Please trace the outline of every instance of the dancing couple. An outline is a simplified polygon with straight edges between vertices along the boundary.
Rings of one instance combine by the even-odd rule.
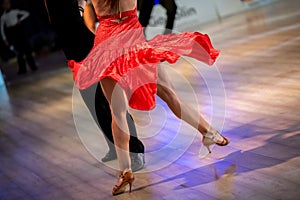
[[[117,184],[113,187],[112,194],[115,195],[123,193],[128,185],[130,190],[134,180],[134,176],[131,164],[130,151],[130,128],[128,125],[128,112],[129,108],[139,110],[147,111],[155,108],[155,94],[165,101],[175,115],[197,129],[202,136],[202,143],[210,151],[212,145],[224,146],[229,144],[229,139],[223,136],[215,129],[198,113],[187,105],[182,103],[174,91],[170,82],[167,77],[163,68],[156,65],[161,62],[166,61],[170,63],[174,63],[182,56],[190,56],[209,65],[213,64],[219,55],[219,51],[214,49],[207,35],[196,32],[186,32],[179,34],[158,35],[149,41],[145,40],[143,28],[138,20],[137,11],[137,4],[136,0],[92,0],[93,11],[99,21],[99,25],[95,32],[95,37],[92,47],[87,56],[79,60],[71,62],[72,69],[76,71],[75,84],[80,90],[84,90],[99,82],[104,95],[109,104],[111,112],[111,128],[120,171]],[[51,21],[51,10],[50,5],[51,0],[46,1]],[[69,8],[73,12],[75,12],[74,8]],[[82,38],[81,43],[86,39]]]

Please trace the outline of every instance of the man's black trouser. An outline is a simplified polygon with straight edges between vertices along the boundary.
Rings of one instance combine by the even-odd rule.
[[[19,24],[12,27],[7,28],[6,31],[7,37],[9,44],[11,44],[16,52],[17,60],[19,68],[19,72],[25,72],[27,71],[26,66],[26,61],[32,70],[36,70],[37,67],[34,58],[32,54],[32,50],[25,32],[23,26],[23,24]],[[25,61],[24,55],[27,59]]]
[[[93,46],[94,39],[94,35],[85,25],[81,16],[80,15],[78,7],[77,0],[45,0],[47,7],[50,20],[51,23],[58,36],[60,44],[65,55],[68,60],[82,61],[87,55]],[[97,124],[102,130],[107,141],[108,145],[111,150],[114,148],[111,124],[112,118],[109,104],[104,95],[99,83],[96,83],[88,88],[80,91],[83,99]],[[129,113],[127,113],[127,118],[130,134],[130,142],[129,144],[130,152],[139,153],[144,153],[144,145],[137,137],[136,129],[133,120]]]
[[[139,0],[139,11],[140,9],[139,20],[140,22],[143,27],[147,27],[148,26],[152,11],[154,4],[154,0]],[[159,3],[165,8],[167,12],[167,16],[166,29],[171,30],[173,29],[175,18],[177,10],[177,6],[174,0],[159,0]]]

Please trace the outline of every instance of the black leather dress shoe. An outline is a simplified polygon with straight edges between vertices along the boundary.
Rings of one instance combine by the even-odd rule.
[[[109,150],[105,156],[101,159],[102,162],[106,162],[117,159],[117,156],[115,151],[111,150]]]
[[[131,168],[133,172],[139,171],[140,170],[144,167],[145,163],[145,160],[144,153],[130,153],[131,163]]]

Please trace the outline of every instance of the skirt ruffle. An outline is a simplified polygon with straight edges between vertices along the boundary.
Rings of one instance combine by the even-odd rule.
[[[165,61],[171,63],[175,63],[180,56],[188,56],[194,58],[207,64],[212,65],[219,55],[219,51],[213,48],[208,35],[197,32],[186,32],[179,34],[158,35],[147,42],[144,37],[143,30],[139,23],[136,15],[130,15],[120,22],[112,22],[110,18],[107,18],[101,22],[96,34],[95,45],[85,60],[74,65],[80,65],[75,81],[76,85],[80,89],[84,89],[99,81],[104,78],[111,78],[120,84],[124,90],[129,101],[129,106],[135,109],[142,110],[151,110],[155,105],[155,100],[157,76],[157,63]]]

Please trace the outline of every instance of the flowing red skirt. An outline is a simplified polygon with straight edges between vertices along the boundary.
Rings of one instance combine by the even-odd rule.
[[[120,84],[124,90],[129,101],[129,106],[135,109],[142,110],[151,110],[155,105],[155,100],[157,76],[157,65],[159,62],[166,61],[170,63],[176,62],[180,56],[190,56],[211,66],[219,55],[219,51],[214,49],[209,38],[206,34],[202,34],[198,32],[186,32],[179,34],[158,35],[147,42],[144,36],[143,29],[138,20],[136,8],[133,10],[121,13],[121,21],[120,14],[102,17],[99,16],[100,24],[97,30],[94,46],[87,58],[80,63],[77,63],[79,69],[75,81],[76,86],[80,89],[84,89],[99,81],[104,78],[111,78]]]

